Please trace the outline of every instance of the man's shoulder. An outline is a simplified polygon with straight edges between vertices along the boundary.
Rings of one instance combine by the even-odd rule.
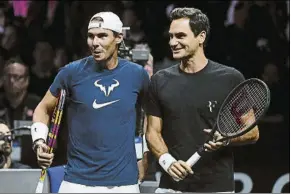
[[[119,59],[119,64],[121,65],[120,69],[123,69],[123,72],[127,74],[133,75],[137,75],[135,76],[134,77],[138,79],[141,77],[145,77],[143,76],[148,74],[147,73],[143,66],[137,63],[124,59],[119,58],[121,59]]]
[[[83,68],[83,66],[91,61],[92,57],[93,56],[89,56],[82,58],[71,62],[67,64],[63,67],[60,69],[78,69]]]
[[[212,67],[211,70],[215,73],[226,75],[235,76],[240,76],[243,74],[235,68],[230,66],[225,65],[221,63],[215,61],[209,60],[209,64],[210,63]]]
[[[177,65],[174,65],[170,67],[165,68],[158,71],[153,75],[153,79],[161,79],[161,78],[163,79],[168,76],[174,75],[178,73],[179,73],[179,67],[178,69],[179,64],[175,64]]]
[[[92,60],[93,58],[93,56],[87,56],[82,58],[71,62],[70,64],[74,65],[78,65],[83,64],[87,62]]]
[[[131,70],[132,69],[137,70],[137,71],[141,71],[143,70],[143,66],[139,64],[125,59],[119,58],[119,63],[123,66],[129,66]]]

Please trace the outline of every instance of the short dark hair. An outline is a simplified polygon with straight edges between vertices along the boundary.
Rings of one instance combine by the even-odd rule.
[[[8,67],[10,65],[16,63],[18,63],[24,66],[26,70],[25,75],[28,76],[29,76],[29,67],[24,63],[20,57],[13,57],[9,59],[8,59],[5,64],[4,67],[4,69]]]
[[[170,19],[171,21],[182,18],[188,18],[190,19],[189,24],[191,29],[195,36],[197,36],[203,31],[207,32],[206,33],[206,38],[204,42],[204,46],[205,46],[208,40],[210,32],[210,27],[209,20],[206,14],[204,14],[201,10],[196,8],[191,8],[185,7],[183,8],[177,8],[173,9],[170,15]]]

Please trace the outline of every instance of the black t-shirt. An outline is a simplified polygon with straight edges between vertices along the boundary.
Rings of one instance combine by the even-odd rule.
[[[148,115],[160,117],[163,121],[162,136],[169,149],[170,154],[178,160],[186,161],[205,142],[208,136],[203,130],[211,128],[207,123],[205,119],[213,123],[218,113],[220,107],[223,101],[231,90],[237,85],[244,80],[244,76],[240,72],[233,68],[222,65],[208,59],[208,64],[199,72],[190,74],[182,71],[178,65],[162,70],[153,75],[151,80],[147,110]],[[215,152],[208,154],[200,159],[197,164],[193,166],[194,175],[188,175],[183,181],[175,182],[168,174],[163,172],[160,183],[160,188],[169,188],[182,191],[191,192],[217,192],[230,191],[234,190],[233,161],[232,150],[228,146]]]
[[[35,74],[35,73],[31,71],[30,74],[30,83],[28,89],[29,92],[38,96],[43,97],[49,89],[50,85],[52,84],[54,80],[56,75],[57,75],[57,71],[53,69],[50,76],[41,78],[36,75]]]
[[[0,119],[1,119],[7,122],[10,128],[14,128],[14,121],[17,120],[32,120],[33,114],[34,111],[41,99],[40,97],[33,94],[29,93],[26,95],[21,103],[18,107],[14,108],[10,106],[9,102],[3,93],[3,94],[0,94]]]

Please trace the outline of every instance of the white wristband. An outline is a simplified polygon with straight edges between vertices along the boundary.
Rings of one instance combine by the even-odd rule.
[[[43,123],[39,122],[36,122],[32,124],[31,129],[31,133],[33,144],[36,140],[40,139],[42,139],[46,142],[49,130],[47,125]]]
[[[161,155],[159,159],[159,163],[164,170],[168,173],[168,168],[170,167],[172,163],[177,161],[173,156],[168,153],[164,153],[166,154]]]
[[[143,155],[144,153],[149,151],[149,149],[147,145],[147,140],[146,142],[145,133],[143,136],[143,143],[142,141],[143,149]]]

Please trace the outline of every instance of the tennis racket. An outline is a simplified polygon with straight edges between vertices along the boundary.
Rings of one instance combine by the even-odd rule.
[[[63,112],[66,96],[66,92],[65,90],[61,90],[58,99],[56,106],[55,106],[51,120],[50,131],[48,139],[48,148],[49,146],[48,152],[51,153],[53,152],[54,145],[55,145],[60,125],[61,120],[62,118]],[[41,193],[43,192],[44,182],[47,172],[47,170],[46,169],[42,169],[40,178],[39,179],[35,192],[36,193]]]
[[[215,142],[221,142],[244,135],[255,127],[261,117],[265,114],[268,109],[270,102],[270,91],[268,87],[261,79],[251,78],[241,83],[232,90],[226,98],[221,106],[215,123],[210,134],[210,138],[207,142],[213,139],[213,136],[217,130],[223,137]],[[198,151],[194,154],[187,160],[187,164],[191,166],[195,165],[203,154],[206,153],[204,146],[201,146]]]
[[[270,102],[270,91],[268,87],[262,80],[254,78],[246,80],[235,87],[228,95],[225,99],[220,108],[215,122],[211,132],[210,137],[206,142],[212,141],[217,142],[221,142],[244,135],[255,127],[261,117],[265,114],[268,109]],[[202,156],[206,153],[204,145],[199,148],[197,152],[192,155],[186,162],[191,167],[197,163]],[[212,138],[217,130],[221,134],[223,138],[216,140]],[[173,180],[180,181],[175,179]]]

